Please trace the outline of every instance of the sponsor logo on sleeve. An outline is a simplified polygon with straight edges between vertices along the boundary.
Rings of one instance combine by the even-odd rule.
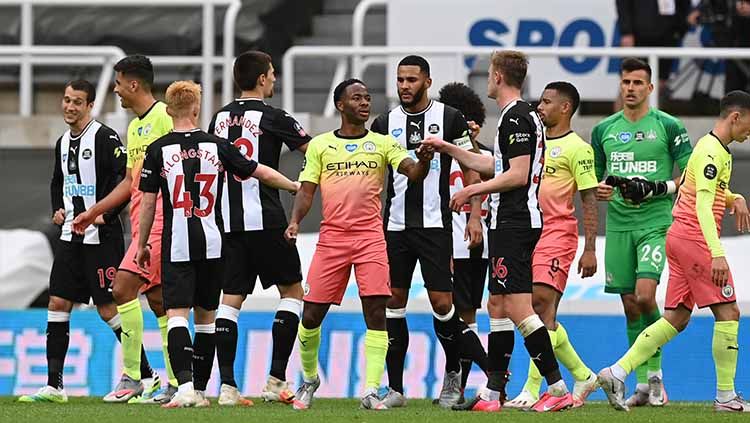
[[[718,171],[715,165],[711,164],[707,164],[704,168],[704,172],[703,170],[704,175],[707,179],[711,180],[715,179],[718,173]]]
[[[530,134],[524,132],[520,132],[520,133],[511,134],[509,138],[509,145],[511,145],[515,143],[525,143],[529,142],[530,138]]]

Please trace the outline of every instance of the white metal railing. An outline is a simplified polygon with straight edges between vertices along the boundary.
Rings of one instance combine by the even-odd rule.
[[[343,58],[361,56],[367,60],[368,56],[384,57],[412,54],[416,53],[425,55],[454,56],[458,66],[463,66],[464,56],[483,55],[489,56],[494,50],[515,48],[511,46],[502,47],[440,46],[396,46],[392,47],[378,46],[296,46],[289,49],[283,57],[283,108],[290,113],[294,113],[294,60],[298,57],[314,57]],[[632,48],[610,47],[524,47],[519,49],[531,57],[647,57],[654,75],[659,75],[659,58],[701,58],[724,59],[750,59],[750,49],[714,48],[648,48],[644,47]],[[659,85],[654,83],[654,90],[650,97],[650,104],[654,107],[658,107]],[[351,73],[352,77],[361,78],[365,68],[360,66],[357,73]],[[339,67],[345,66],[345,61],[339,60]],[[335,76],[344,74],[337,69]],[[340,81],[333,80],[332,87]]]
[[[84,65],[102,65],[102,70],[96,88],[96,101],[91,114],[96,118],[100,115],[108,92],[112,74],[112,67],[118,60],[124,56],[124,52],[121,48],[114,46],[96,46],[92,47],[80,46],[41,46],[37,45],[28,47],[12,46],[0,46],[0,64],[17,64],[23,55],[29,55],[28,61],[33,65],[58,65],[62,60],[69,64]],[[124,109],[117,107],[114,115],[125,117]]]
[[[16,5],[21,7],[20,47],[26,49],[34,46],[33,37],[34,30],[33,19],[33,6],[103,6],[126,7],[169,6],[202,6],[202,54],[198,56],[151,56],[152,64],[157,65],[175,65],[198,64],[202,65],[201,78],[204,88],[202,103],[203,111],[213,110],[213,93],[214,67],[217,63],[222,65],[222,101],[226,103],[232,100],[233,92],[232,64],[234,55],[236,18],[241,6],[240,0],[0,0],[0,6],[11,6]],[[20,64],[19,96],[21,116],[30,116],[33,109],[32,83],[33,74],[31,66],[37,62],[30,50],[22,53],[15,63]],[[223,48],[223,56],[215,57],[215,13],[215,6],[227,6],[224,19]],[[210,112],[204,112],[202,116],[202,126],[207,127],[210,117]],[[60,60],[56,64],[70,64],[66,57],[53,57]],[[52,58],[48,57],[45,62],[50,62]]]

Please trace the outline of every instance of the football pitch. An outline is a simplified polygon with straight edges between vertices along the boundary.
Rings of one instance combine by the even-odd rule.
[[[0,397],[0,423],[40,422],[155,423],[179,423],[200,422],[211,423],[234,422],[312,422],[321,423],[344,422],[442,422],[449,421],[455,423],[492,421],[535,422],[651,422],[665,423],[669,422],[722,421],[747,421],[747,416],[714,412],[711,403],[671,403],[662,409],[648,408],[637,409],[627,413],[614,411],[606,403],[598,402],[587,404],[584,408],[557,413],[538,414],[513,410],[504,410],[500,413],[457,412],[439,409],[427,400],[411,400],[406,408],[383,411],[359,410],[359,400],[341,399],[319,399],[314,402],[312,409],[302,412],[280,404],[265,404],[257,400],[255,407],[243,408],[233,407],[229,408],[219,407],[212,398],[212,407],[200,409],[165,409],[152,405],[103,404],[98,397],[73,398],[66,405],[46,404],[23,404],[15,402],[15,397]]]

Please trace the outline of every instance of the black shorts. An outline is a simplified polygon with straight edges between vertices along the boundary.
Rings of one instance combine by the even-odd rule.
[[[403,231],[386,231],[386,237],[388,257],[390,268],[391,287],[410,289],[413,274],[418,259],[426,289],[432,291],[453,292],[453,286],[450,265],[452,250],[452,231],[436,228],[426,229],[407,229]]]
[[[258,276],[265,290],[274,285],[291,285],[302,281],[300,258],[296,246],[288,242],[283,235],[284,229],[270,229],[266,230],[225,233],[223,247],[223,255],[225,262],[225,273],[222,285],[222,289],[225,294],[240,295],[247,295],[253,293]]]
[[[57,240],[55,248],[55,255],[50,277],[50,283],[49,294],[77,303],[88,304],[91,297],[96,305],[108,304],[113,302],[111,286],[120,263],[124,255],[124,243],[122,237],[117,236],[109,239],[104,239],[99,245],[93,245]]]
[[[488,286],[490,294],[497,295],[527,293],[532,293],[532,257],[534,249],[541,235],[541,229],[514,228],[501,228],[488,231],[490,281]]]
[[[485,280],[487,279],[488,259],[480,258],[470,258],[466,259],[453,259],[453,278],[454,282],[453,301],[458,311],[481,309],[482,301],[485,285]]]
[[[221,281],[224,268],[222,259],[206,259],[184,262],[176,262],[162,261],[162,290],[164,309],[189,308],[197,306],[210,311],[218,308],[221,291]]]

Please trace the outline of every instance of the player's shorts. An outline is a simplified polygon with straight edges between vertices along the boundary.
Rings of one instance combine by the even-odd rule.
[[[419,260],[422,275],[426,289],[433,291],[451,292],[453,288],[450,266],[453,247],[452,238],[452,231],[438,228],[428,228],[424,229],[406,229],[402,231],[386,231],[387,250],[390,267],[390,275],[391,283],[394,288],[410,288],[417,260]]]
[[[319,239],[307,276],[307,282],[304,286],[304,301],[308,302],[326,304],[340,304],[344,296],[353,266],[360,297],[377,296],[391,296],[388,259],[385,240],[381,237],[360,239],[350,238],[327,237]]]
[[[533,254],[532,263],[532,268],[533,282],[550,286],[561,294],[563,294],[566,287],[570,269],[575,257],[578,245],[578,233],[570,233],[565,235],[551,237],[543,236],[537,244]]]
[[[637,279],[653,279],[658,283],[666,262],[665,243],[668,226],[661,226],[653,228],[631,231],[607,231],[605,249],[605,267],[606,275],[605,292],[619,294],[630,294],[635,292],[635,287]]]
[[[162,264],[163,275],[161,283],[164,309],[187,308],[197,306],[210,311],[218,309],[221,290],[221,276],[224,270],[223,259],[206,259],[184,262],[166,262]]]
[[[91,297],[96,305],[108,304],[113,302],[111,287],[118,266],[124,254],[124,241],[120,235],[103,241],[97,245],[90,245],[59,240],[55,247],[55,255],[50,277],[49,294],[77,303],[88,304]]]
[[[528,293],[532,293],[532,254],[541,235],[541,229],[509,228],[488,230],[489,264],[490,277],[488,287],[490,294],[498,295]]]
[[[148,267],[148,273],[143,272],[138,266],[135,259],[138,248],[138,234],[134,232],[131,243],[127,250],[123,259],[119,266],[119,270],[124,270],[137,275],[145,282],[140,288],[140,293],[144,293],[161,284],[162,266],[161,258],[162,248],[162,233],[154,233],[153,230],[149,237],[147,244],[150,248],[150,264]]]
[[[482,299],[485,287],[485,280],[487,279],[488,259],[480,258],[470,258],[466,259],[453,259],[453,279],[454,283],[453,300],[454,304],[458,310],[476,310],[482,308]]]
[[[302,281],[300,258],[296,247],[284,239],[284,229],[269,229],[264,230],[225,233],[223,243],[223,255],[225,262],[225,273],[222,284],[222,289],[225,294],[240,295],[247,295],[253,292],[258,277],[265,290],[274,285],[290,285]]]
[[[733,278],[730,272],[727,284],[723,287],[716,286],[712,281],[712,256],[706,244],[702,241],[686,239],[672,235],[671,231],[667,234],[666,247],[666,253],[669,263],[669,276],[665,304],[665,309],[675,309],[681,304],[690,310],[696,305],[701,308],[716,304],[736,302]]]

